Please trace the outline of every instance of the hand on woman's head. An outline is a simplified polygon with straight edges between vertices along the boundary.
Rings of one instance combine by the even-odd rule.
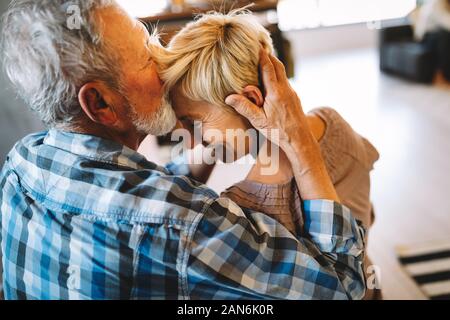
[[[244,95],[234,94],[226,98],[226,103],[233,108],[240,114],[250,121],[253,126],[267,135],[270,135],[270,130],[277,130],[279,141],[272,141],[275,143],[279,143],[283,144],[289,142],[292,136],[299,132],[299,128],[305,128],[309,130],[307,122],[299,97],[290,85],[286,74],[284,65],[274,56],[270,56],[263,50],[261,50],[261,71],[266,92],[265,100],[262,108],[254,103],[251,99]],[[267,136],[270,140],[271,136]]]

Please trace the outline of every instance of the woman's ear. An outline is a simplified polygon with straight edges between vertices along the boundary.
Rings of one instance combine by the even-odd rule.
[[[105,85],[98,83],[92,82],[84,85],[81,88],[78,95],[78,99],[82,109],[84,112],[93,122],[101,124],[110,126],[115,125],[118,119],[117,114],[111,104],[106,101],[108,101],[107,97],[110,90]]]
[[[250,86],[245,87],[242,94],[246,97],[257,106],[262,107],[264,103],[264,99],[261,90],[257,87],[252,85],[248,85]]]

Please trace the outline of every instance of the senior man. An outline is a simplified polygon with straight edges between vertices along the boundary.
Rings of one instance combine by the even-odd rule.
[[[31,135],[18,142],[9,155],[0,177],[1,193],[1,245],[3,256],[4,293],[7,299],[356,299],[364,297],[365,282],[362,266],[364,251],[364,231],[346,208],[341,205],[325,168],[318,146],[309,130],[299,99],[289,85],[282,65],[275,58],[261,54],[262,77],[267,91],[264,109],[258,109],[242,96],[231,96],[226,102],[250,120],[257,129],[277,129],[280,133],[279,143],[292,163],[298,188],[303,200],[304,225],[299,235],[294,235],[280,224],[263,213],[243,207],[225,196],[220,197],[197,180],[197,174],[182,163],[172,163],[163,168],[149,162],[135,151],[147,134],[162,135],[172,131],[177,120],[166,98],[165,89],[151,55],[158,45],[142,24],[129,16],[114,1],[102,0],[66,1],[56,0],[14,0],[3,20],[3,51],[6,70],[21,96],[49,127],[49,131]]]

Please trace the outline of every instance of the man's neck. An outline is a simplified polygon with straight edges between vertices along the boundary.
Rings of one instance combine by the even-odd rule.
[[[95,136],[109,140],[128,147],[133,150],[137,151],[142,142],[146,138],[145,134],[140,133],[135,129],[124,132],[120,132],[97,124],[90,123],[87,125],[80,125],[68,127],[62,127],[56,129],[67,130],[77,133]]]

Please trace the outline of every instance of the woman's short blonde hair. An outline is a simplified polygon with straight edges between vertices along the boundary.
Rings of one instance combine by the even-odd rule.
[[[245,9],[238,9],[227,14],[217,13],[211,13],[203,15],[196,21],[189,24],[175,36],[169,44],[164,54],[159,57],[159,62],[163,69],[161,75],[168,88],[178,84],[186,97],[195,101],[205,101],[215,105],[226,107],[225,100],[228,95],[236,93],[241,93],[244,88],[249,85],[259,86],[259,59],[261,47],[273,54],[273,45],[269,32],[260,24],[255,16]]]

